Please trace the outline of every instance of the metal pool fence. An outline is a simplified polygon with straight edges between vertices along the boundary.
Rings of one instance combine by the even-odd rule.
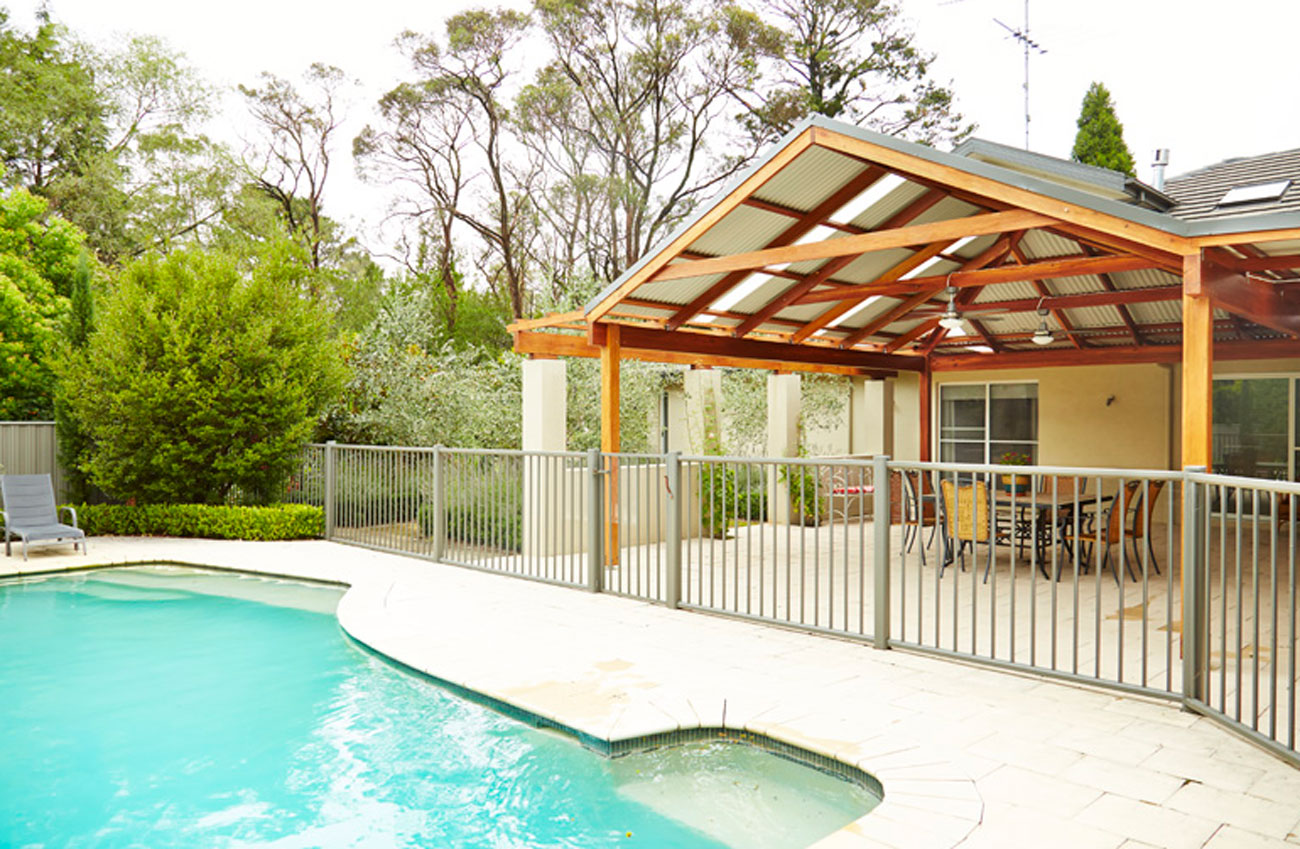
[[[1296,513],[1300,484],[1187,472],[891,461],[888,457],[772,458],[378,447],[328,444],[308,446],[290,488],[290,499],[324,506],[328,539],[698,611],[764,622],[1179,701],[1298,764],[1296,713],[1297,676]]]

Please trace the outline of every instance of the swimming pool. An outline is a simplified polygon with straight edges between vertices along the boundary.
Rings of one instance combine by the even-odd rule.
[[[689,744],[607,760],[559,734],[534,729],[387,664],[343,638],[333,614],[339,589],[190,570],[132,568],[0,583],[0,845],[40,847],[445,847],[742,847],[757,849],[806,846],[869,811],[880,800],[855,784],[749,747],[730,744]]]

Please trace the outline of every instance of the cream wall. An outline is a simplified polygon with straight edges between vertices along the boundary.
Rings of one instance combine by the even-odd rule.
[[[1039,421],[1039,463],[1047,465],[1129,468],[1168,468],[1171,456],[1171,368],[1159,365],[1129,365],[948,372],[935,372],[932,381],[936,401],[939,386],[954,383],[1035,381],[1038,385]],[[915,432],[918,427],[919,409],[914,406],[910,429]],[[938,438],[938,409],[934,406],[933,431]]]

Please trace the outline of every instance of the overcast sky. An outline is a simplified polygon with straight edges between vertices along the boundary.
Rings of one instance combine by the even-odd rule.
[[[1171,175],[1226,158],[1300,147],[1300,63],[1295,59],[1294,36],[1300,29],[1300,4],[1290,0],[1240,0],[1230,3],[1189,0],[1095,0],[1088,3],[1032,0],[1029,32],[1048,52],[1031,57],[1031,147],[1041,152],[1068,157],[1081,99],[1091,80],[1101,80],[1112,90],[1141,179],[1149,180],[1152,149],[1172,148]],[[390,44],[400,30],[438,31],[448,13],[480,4],[463,0],[416,2],[393,0],[220,0],[216,2],[179,2],[175,0],[49,0],[55,17],[92,42],[106,43],[125,32],[162,35],[215,84],[252,83],[260,70],[293,77],[315,60],[337,65],[361,83],[326,199],[327,212],[370,234],[382,213],[383,191],[360,185],[354,176],[349,151],[352,134],[369,119],[371,103],[401,77],[405,66]],[[901,0],[904,13],[914,24],[919,46],[939,56],[933,68],[941,81],[951,81],[964,116],[978,124],[977,136],[1013,145],[1023,145],[1023,55],[995,20],[1020,28],[1024,23],[1024,0]],[[15,24],[30,27],[39,0],[2,0]],[[228,117],[211,131],[236,141],[245,128]],[[225,114],[237,115],[238,103],[232,98]],[[499,4],[526,9],[524,1]]]

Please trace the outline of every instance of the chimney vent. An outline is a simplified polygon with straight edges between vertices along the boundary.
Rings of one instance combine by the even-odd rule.
[[[1170,150],[1166,148],[1155,149],[1152,166],[1154,177],[1154,187],[1159,191],[1163,191],[1165,186],[1165,171],[1169,162]]]

